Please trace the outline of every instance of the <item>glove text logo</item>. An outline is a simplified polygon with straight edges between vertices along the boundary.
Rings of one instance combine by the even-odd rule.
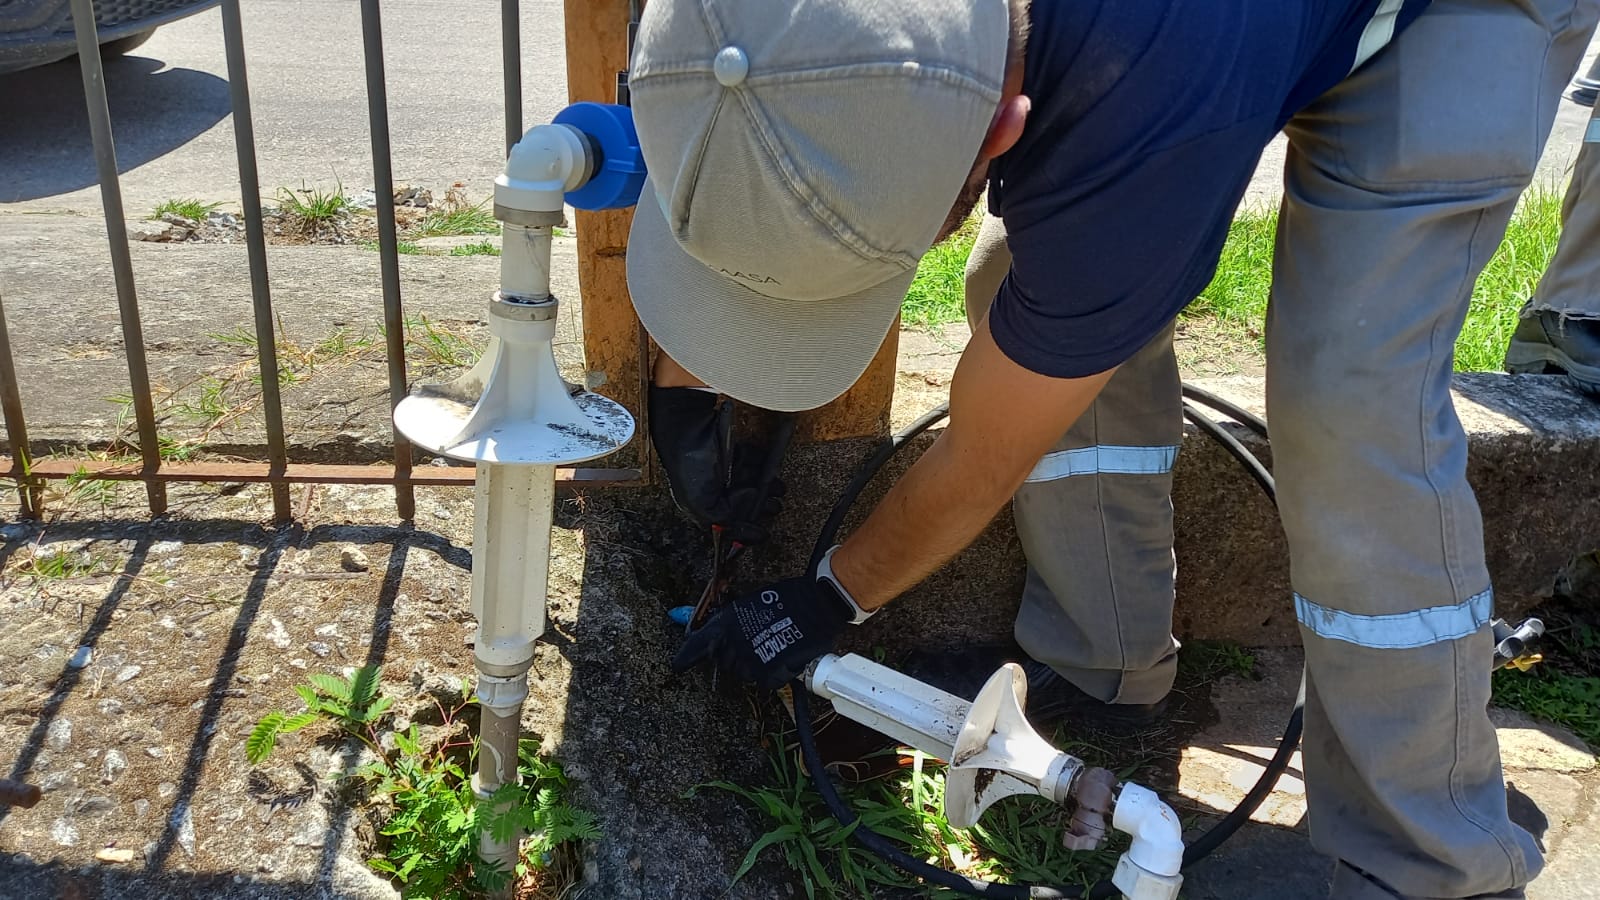
[[[757,635],[752,643],[753,648],[761,663],[765,664],[770,662],[783,651],[803,638],[804,634],[794,623],[791,617],[786,616],[774,622],[765,630]]]

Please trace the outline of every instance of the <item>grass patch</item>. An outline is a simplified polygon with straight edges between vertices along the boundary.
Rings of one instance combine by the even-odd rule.
[[[204,220],[208,214],[220,207],[222,203],[206,203],[198,199],[169,199],[156,206],[148,218],[159,221],[165,215],[169,214],[196,221]]]
[[[470,339],[446,327],[432,322],[425,314],[414,317],[407,317],[404,322],[406,343],[418,353],[426,364],[449,367],[468,366],[476,362],[481,352],[478,346]]]
[[[310,235],[334,228],[356,210],[340,184],[330,191],[324,191],[319,188],[303,188],[296,191],[285,188],[279,190],[277,197],[280,215],[284,221],[302,233]]]
[[[922,258],[916,275],[902,304],[902,323],[916,327],[938,327],[952,322],[965,321],[964,276],[966,262],[976,238],[981,220],[980,214],[976,212],[944,241],[936,245]]]
[[[1465,325],[1455,345],[1456,371],[1499,371],[1520,307],[1532,293],[1553,256],[1559,236],[1562,191],[1554,185],[1531,187],[1522,197],[1502,243],[1476,283]],[[1275,208],[1242,209],[1232,224],[1213,280],[1182,314],[1183,319],[1222,322],[1228,332],[1246,335],[1259,353],[1264,349],[1264,321],[1271,286],[1273,249],[1278,215]],[[925,255],[902,306],[902,322],[914,327],[934,327],[964,319],[964,268],[978,229],[976,217]]]
[[[1580,592],[1534,612],[1547,627],[1540,651],[1544,660],[1525,673],[1508,668],[1495,673],[1493,681],[1494,701],[1567,728],[1592,747],[1600,749],[1600,610]],[[1591,592],[1600,582],[1592,580],[1600,575],[1600,550],[1575,558],[1578,569],[1586,565]]]
[[[488,234],[499,234],[499,224],[484,202],[473,206],[460,205],[448,203],[436,209],[430,210],[410,231],[410,237],[417,238]]]
[[[396,240],[396,252],[400,255],[419,255],[423,253],[422,248],[416,243],[405,240]],[[381,244],[376,240],[362,242],[359,246],[363,249],[376,252],[381,251]]]
[[[1463,329],[1455,345],[1456,371],[1499,371],[1520,307],[1533,292],[1554,254],[1560,231],[1561,192],[1549,186],[1536,186],[1528,190],[1519,202],[1504,240],[1477,280]],[[1214,279],[1184,313],[1185,318],[1208,318],[1244,328],[1255,337],[1258,350],[1264,348],[1264,322],[1271,284],[1273,244],[1278,218],[1276,210],[1244,210],[1233,223]]]
[[[902,748],[900,773],[864,784],[840,784],[841,795],[867,826],[902,846],[912,856],[968,876],[992,881],[1086,886],[1109,876],[1127,838],[1115,836],[1104,849],[1086,853],[1068,853],[1059,842],[1071,816],[1062,808],[1040,798],[1009,797],[992,807],[972,829],[952,828],[943,816],[945,765],[918,752]],[[809,897],[872,897],[876,889],[891,888],[927,897],[954,897],[950,892],[920,883],[853,843],[848,830],[839,826],[796,763],[792,749],[773,753],[769,783],[755,788],[720,781],[697,788],[732,792],[761,816],[767,830],[748,851],[735,874],[735,884],[764,856],[780,858]]]
[[[20,568],[19,573],[39,581],[57,581],[79,576],[96,574],[102,569],[101,560],[85,551],[75,551],[57,550],[41,554],[36,550]]]
[[[1253,680],[1257,677],[1255,656],[1237,643],[1229,641],[1189,641],[1182,645],[1179,655],[1179,666],[1186,683],[1212,681],[1224,675],[1232,675]]]
[[[497,257],[501,255],[501,251],[498,245],[490,241],[485,241],[456,247],[450,250],[449,255],[455,257],[480,256],[488,256]]]
[[[1560,234],[1560,212],[1564,192],[1554,186],[1536,186],[1525,194],[1514,215],[1504,240],[1477,281],[1465,326],[1456,343],[1456,370],[1461,371],[1496,371],[1502,368],[1506,348],[1517,322],[1517,314],[1523,304],[1532,294],[1554,255]]]

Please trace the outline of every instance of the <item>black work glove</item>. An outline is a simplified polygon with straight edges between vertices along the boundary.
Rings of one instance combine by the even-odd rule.
[[[739,596],[719,610],[702,628],[691,635],[672,661],[672,670],[679,675],[708,659],[719,669],[770,692],[800,675],[811,661],[832,650],[840,633],[853,618],[853,610],[829,583],[803,575],[767,585]]]
[[[650,385],[650,435],[668,480],[670,492],[677,506],[704,526],[724,528],[733,540],[746,544],[759,543],[767,535],[762,520],[775,514],[782,491],[781,482],[771,485],[765,498],[760,497],[758,469],[747,460],[736,460],[731,438],[733,422],[733,401],[720,403],[716,393],[685,387],[664,388]]]

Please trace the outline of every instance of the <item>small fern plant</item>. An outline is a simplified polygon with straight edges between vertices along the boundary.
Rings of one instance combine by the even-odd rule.
[[[378,696],[381,670],[379,666],[366,666],[355,670],[349,678],[323,673],[308,675],[308,684],[296,686],[296,690],[306,705],[306,711],[293,716],[281,711],[270,712],[260,720],[246,741],[246,757],[252,765],[260,764],[273,752],[279,735],[298,731],[324,718],[336,724],[347,734],[363,742],[382,760],[388,759],[378,740],[376,727],[392,703],[390,698]]]
[[[300,730],[319,720],[329,721],[373,751],[374,760],[348,774],[366,783],[369,798],[387,805],[390,817],[380,829],[380,855],[368,859],[368,866],[399,883],[402,897],[435,900],[473,900],[555,864],[557,854],[577,843],[601,836],[593,815],[567,803],[568,781],[559,763],[540,754],[536,740],[523,738],[518,747],[520,783],[502,785],[485,805],[477,802],[470,779],[478,748],[476,739],[458,733],[458,715],[476,701],[463,683],[463,700],[452,708],[440,705],[441,734],[456,736],[425,744],[416,725],[392,733],[393,750],[385,752],[377,730],[391,703],[377,694],[380,670],[369,667],[356,670],[349,679],[317,674],[296,689],[308,708],[295,716],[275,710],[262,718],[246,742],[246,756],[256,765],[271,755],[279,735]],[[480,828],[502,841],[525,834],[515,872],[477,856]]]

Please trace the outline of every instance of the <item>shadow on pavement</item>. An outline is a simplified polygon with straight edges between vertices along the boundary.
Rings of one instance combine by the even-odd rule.
[[[99,183],[86,111],[80,67],[75,56],[65,61],[0,76],[0,171],[7,174],[0,186],[0,203],[18,202],[67,193]],[[104,67],[119,172],[126,173],[185,145],[230,114],[228,83],[215,75],[190,69],[168,68],[161,60],[135,56],[107,60]]]
[[[448,565],[468,570],[471,552],[438,535],[403,526],[321,525],[307,531],[297,524],[271,530],[245,521],[157,521],[146,523],[106,520],[57,523],[50,528],[53,540],[117,539],[133,532],[138,535],[129,558],[78,639],[78,646],[95,647],[136,579],[140,578],[153,543],[178,540],[189,545],[219,542],[238,544],[255,552],[254,573],[235,614],[223,652],[218,657],[164,827],[147,852],[142,866],[113,873],[106,866],[89,875],[55,862],[39,862],[0,853],[0,896],[120,897],[125,896],[218,897],[208,886],[228,885],[232,877],[186,876],[171,872],[167,862],[185,827],[191,804],[213,750],[213,738],[246,641],[257,619],[284,552],[329,543],[390,544],[391,550],[372,613],[370,642],[364,662],[369,665],[383,664],[389,647],[392,618],[409,549],[434,551]],[[57,679],[29,731],[19,756],[7,765],[6,777],[27,782],[50,727],[68,698],[81,688],[82,673],[68,666]],[[340,805],[328,825],[318,870],[324,881],[331,879],[351,810]],[[309,896],[306,885],[285,884],[280,895],[276,886],[255,881],[251,897]],[[0,549],[0,570],[25,542],[13,540]],[[155,891],[151,880],[172,879],[171,889],[164,894]],[[347,770],[355,765],[353,752],[341,759]],[[0,823],[13,810],[0,806]],[[134,894],[128,882],[137,879],[139,892]]]
[[[292,881],[275,882],[255,879],[242,888],[233,873],[151,873],[138,868],[121,868],[110,866],[83,867],[66,865],[58,861],[41,862],[23,861],[15,856],[0,857],[0,883],[5,886],[4,896],[18,900],[109,900],[124,897],[211,898],[245,896],[258,900],[299,900],[337,896],[325,886]]]

